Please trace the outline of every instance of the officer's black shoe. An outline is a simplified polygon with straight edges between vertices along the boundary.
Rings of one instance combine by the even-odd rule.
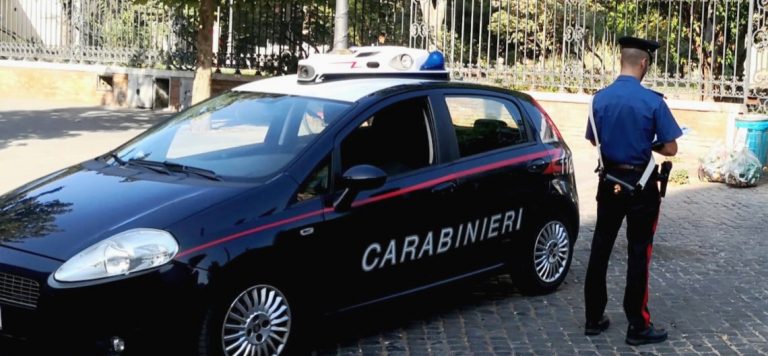
[[[667,340],[668,333],[664,329],[660,328],[655,328],[652,323],[648,328],[642,329],[631,326],[628,328],[627,335],[625,340],[627,344],[635,346],[639,345],[648,344],[659,343]]]
[[[590,322],[588,321],[585,325],[585,332],[584,330],[585,335],[591,336],[598,335],[609,327],[610,323],[610,320],[607,315],[603,315],[601,319],[597,322]]]

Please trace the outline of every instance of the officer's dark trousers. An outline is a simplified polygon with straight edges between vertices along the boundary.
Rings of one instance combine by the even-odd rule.
[[[614,184],[609,182],[601,182],[598,187],[597,202],[598,206],[597,221],[593,238],[585,285],[586,322],[598,322],[605,310],[607,301],[606,280],[606,273],[612,249],[623,219],[627,218],[628,259],[626,283],[623,306],[630,325],[643,329],[650,324],[650,314],[647,306],[649,273],[653,239],[660,207],[660,197],[657,185],[653,176],[644,190],[635,196],[629,196],[623,193],[614,194]]]

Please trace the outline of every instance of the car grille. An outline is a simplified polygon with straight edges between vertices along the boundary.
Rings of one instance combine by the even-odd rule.
[[[0,301],[12,303],[34,308],[37,306],[37,302],[39,295],[39,285],[36,281],[29,279],[13,275],[0,272]]]

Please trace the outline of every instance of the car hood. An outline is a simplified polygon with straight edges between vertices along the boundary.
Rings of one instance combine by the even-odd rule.
[[[0,245],[64,261],[96,242],[128,229],[140,227],[161,229],[187,216],[241,192],[246,188],[242,185],[203,181],[179,176],[165,176],[114,167],[88,168],[84,165],[78,165],[55,173],[32,182],[0,197]]]

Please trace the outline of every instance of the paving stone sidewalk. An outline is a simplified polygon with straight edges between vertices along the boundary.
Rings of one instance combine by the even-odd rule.
[[[341,330],[317,348],[317,355],[376,354],[411,355],[754,355],[768,355],[768,234],[768,181],[755,188],[731,188],[723,184],[698,182],[695,174],[698,161],[714,143],[693,133],[679,140],[680,154],[674,161],[676,169],[688,171],[692,181],[686,185],[671,185],[662,204],[662,212],[655,240],[651,271],[649,305],[654,323],[669,330],[669,342],[633,347],[625,344],[626,320],[622,307],[625,280],[627,244],[623,227],[614,248],[608,272],[609,303],[606,310],[613,323],[608,331],[597,337],[583,336],[584,310],[583,286],[596,216],[595,190],[597,181],[594,172],[597,156],[593,147],[583,139],[587,116],[576,115],[577,119],[566,121],[561,119],[557,124],[573,152],[580,198],[581,226],[570,272],[565,282],[557,292],[546,296],[528,297],[518,294],[508,277],[502,276],[447,293],[435,292],[404,306],[383,307],[349,320],[343,319],[331,327]]]
[[[453,305],[439,307],[414,318],[404,317],[400,325],[367,334],[321,349],[320,354],[386,353],[401,354],[474,354],[601,355],[630,354],[663,355],[768,355],[768,284],[764,275],[768,268],[765,222],[768,217],[765,207],[768,196],[768,186],[745,190],[729,188],[723,185],[697,185],[673,190],[663,204],[663,211],[654,249],[649,303],[654,322],[670,331],[670,341],[661,344],[633,347],[624,344],[626,321],[621,306],[626,266],[626,241],[618,238],[608,273],[609,287],[608,314],[614,323],[607,332],[597,337],[583,336],[583,286],[594,220],[584,221],[571,270],[566,282],[555,294],[537,297],[525,297],[518,294],[507,278],[494,278],[468,288],[465,295],[447,297],[454,300]],[[380,315],[366,317],[372,322],[387,317],[386,311]]]

